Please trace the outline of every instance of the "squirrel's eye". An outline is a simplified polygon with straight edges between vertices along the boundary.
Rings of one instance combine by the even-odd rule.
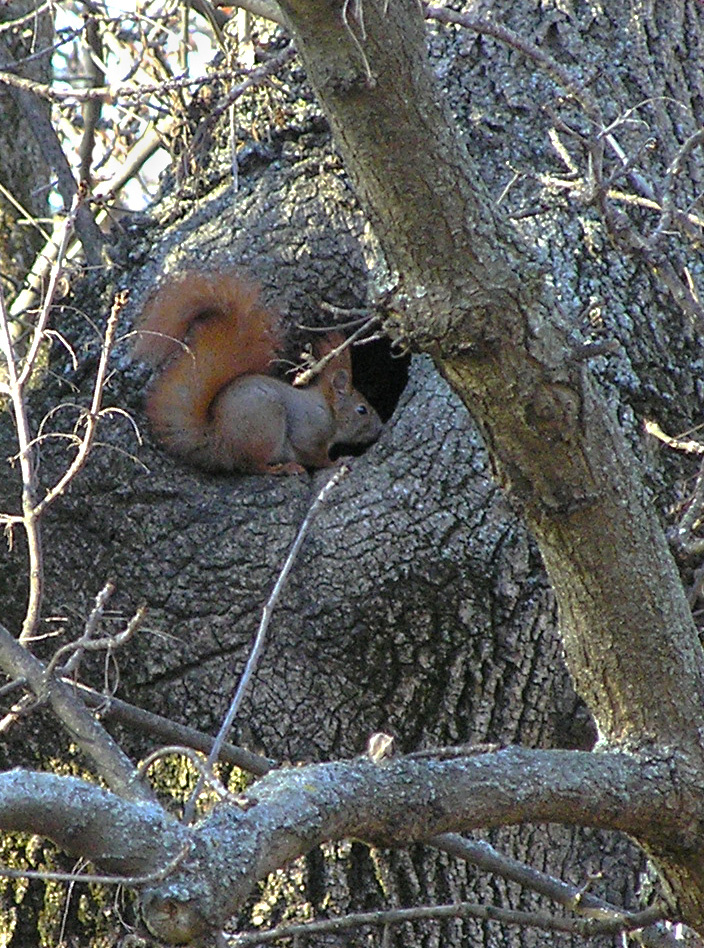
[[[367,408],[363,403],[362,405],[361,403],[356,406],[356,410],[358,414],[362,415],[366,415],[368,412]]]

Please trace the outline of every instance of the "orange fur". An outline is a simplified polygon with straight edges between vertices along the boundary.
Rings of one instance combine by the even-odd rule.
[[[307,467],[324,467],[330,464],[329,449],[336,442],[367,445],[377,438],[382,425],[375,411],[352,386],[349,350],[344,352],[325,367],[315,385],[297,389],[269,374],[279,345],[278,318],[260,304],[256,287],[231,272],[187,271],[167,281],[148,302],[138,325],[134,355],[161,369],[147,398],[147,413],[157,439],[172,452],[206,469],[277,473],[299,473]],[[340,334],[333,334],[321,344],[326,353],[343,339]]]
[[[211,404],[222,388],[235,378],[247,374],[269,374],[279,343],[277,317],[259,303],[257,286],[230,272],[187,271],[167,281],[148,301],[139,324],[134,356],[164,368],[147,399],[147,414],[157,436],[169,450],[181,455],[197,455],[205,449],[204,434]]]

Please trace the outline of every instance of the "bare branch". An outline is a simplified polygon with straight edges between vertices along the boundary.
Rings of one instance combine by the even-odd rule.
[[[651,420],[645,419],[644,424],[645,431],[665,444],[672,448],[686,453],[704,455],[704,446],[701,442],[690,439],[685,440],[680,437],[674,437],[667,435],[657,423]]]
[[[650,236],[649,243],[653,248],[672,224],[673,220],[687,219],[685,215],[674,206],[672,194],[676,179],[682,172],[685,161],[693,151],[704,143],[704,130],[700,129],[689,137],[682,145],[666,172],[662,200],[662,213],[661,220]]]
[[[502,24],[480,17],[455,11],[449,8],[424,2],[423,8],[426,18],[462,26],[481,34],[489,35],[519,51],[537,63],[572,97],[581,105],[587,115],[595,124],[595,128],[601,127],[601,112],[597,102],[591,94],[566,67],[551,56],[542,48]]]
[[[97,596],[94,606],[87,620],[84,632],[76,641],[67,643],[58,649],[47,666],[47,674],[54,674],[64,656],[69,655],[68,660],[60,670],[60,678],[76,673],[85,651],[105,651],[110,653],[128,642],[141,626],[146,610],[146,606],[140,606],[121,632],[105,635],[99,638],[96,637],[101,623],[105,606],[115,587],[112,583],[106,583]]]
[[[38,699],[47,701],[70,736],[93,763],[110,788],[127,799],[137,801],[152,801],[154,797],[148,788],[137,779],[134,765],[100,724],[94,718],[66,684],[47,674],[44,665],[15,640],[4,627],[0,624],[0,665],[7,674],[13,677],[24,678]]]
[[[219,118],[227,112],[231,105],[235,102],[247,91],[263,83],[282,68],[295,54],[292,45],[288,45],[274,56],[267,62],[251,70],[243,81],[232,88],[224,98],[209,114],[206,120],[201,123],[189,147],[188,154],[184,156],[182,163],[188,164],[193,154],[208,135]]]
[[[163,880],[177,867],[188,852],[190,846],[186,845],[172,860],[166,863],[160,868],[146,874],[129,876],[121,875],[99,875],[94,873],[80,872],[63,872],[43,870],[21,870],[0,866],[0,877],[20,879],[35,879],[47,881],[55,881],[75,883],[110,885],[121,885],[131,887],[139,887]]]
[[[13,96],[24,115],[46,159],[54,169],[57,175],[59,190],[63,199],[65,208],[69,208],[75,200],[79,189],[50,118],[42,109],[37,108],[31,80],[23,80],[24,87],[15,83],[10,83]],[[96,224],[87,206],[79,206],[76,218],[76,227],[80,237],[86,259],[91,266],[100,266],[102,258],[103,235]],[[0,64],[6,68],[13,63],[11,53],[0,36]],[[9,73],[0,73],[0,77],[8,77]]]
[[[97,19],[95,15],[89,12],[85,15],[85,22],[81,34],[81,41],[84,64],[84,73],[89,83],[90,88],[102,88],[105,84],[106,69],[103,60],[103,48]],[[85,101],[82,110],[84,126],[79,148],[80,166],[80,181],[90,184],[92,173],[92,159],[96,132],[103,104],[101,97]]]
[[[112,873],[139,877],[156,873],[160,875],[167,866],[180,857],[190,838],[189,831],[165,812],[158,804],[124,800],[97,786],[76,778],[18,770],[0,774],[0,828],[6,831],[22,831],[36,833],[50,839],[70,854],[87,858],[100,868]]]
[[[60,227],[60,239],[57,246],[56,255],[51,267],[49,279],[41,309],[36,323],[33,327],[31,343],[25,358],[18,382],[20,386],[24,386],[31,376],[36,364],[37,355],[45,339],[45,332],[48,325],[52,307],[55,300],[59,282],[62,276],[65,257],[68,246],[75,227],[79,210],[85,196],[82,191],[78,191],[73,198],[70,208],[65,220]]]
[[[180,724],[161,716],[137,707],[112,696],[108,697],[83,685],[66,682],[78,690],[83,700],[91,707],[98,710],[101,719],[112,719],[170,744],[177,743],[186,745],[207,754],[211,751],[215,738],[186,725]],[[229,743],[223,743],[219,750],[218,758],[257,776],[262,776],[276,766],[276,762]]]
[[[38,16],[45,11],[53,8],[54,0],[45,0],[45,2],[40,4],[28,13],[15,19],[6,20],[0,24],[0,34],[11,30],[15,30],[30,22],[35,21]]]
[[[127,300],[127,291],[116,293],[107,324],[94,386],[91,406],[85,414],[85,429],[76,454],[69,467],[36,507],[34,513],[35,517],[40,517],[51,503],[61,494],[84,466],[93,441],[98,421],[101,415],[102,399],[109,357],[113,344],[119,316]]]
[[[545,931],[567,932],[587,937],[599,934],[615,934],[632,931],[651,924],[655,920],[666,917],[662,906],[637,913],[620,913],[612,919],[578,919],[552,916],[544,913],[511,910],[497,906],[466,902],[447,905],[431,905],[364,913],[356,913],[337,919],[331,919],[299,924],[283,924],[271,930],[237,935],[232,943],[233,948],[270,943],[283,938],[295,938],[319,933],[347,931],[367,925],[377,926],[422,920],[470,917]]]
[[[297,374],[293,382],[294,386],[301,387],[308,385],[324,368],[328,364],[356,342],[367,335],[371,329],[379,325],[379,317],[373,316],[365,319],[363,323],[348,337],[339,345],[333,348],[305,370]]]
[[[10,307],[10,314],[14,319],[19,320],[27,310],[34,306],[36,301],[43,293],[48,274],[52,275],[63,259],[65,252],[63,245],[68,220],[71,216],[70,211],[67,220],[55,220],[52,232],[45,245],[38,252],[31,269],[25,278],[25,286],[15,298]],[[44,294],[42,302],[43,308],[48,294]]]
[[[273,611],[280,596],[305,537],[318,511],[332,491],[349,472],[349,467],[343,464],[328,480],[320,491],[311,505],[300,527],[268,600],[263,610],[262,617],[253,648],[225,719],[222,725],[208,759],[208,766],[212,767],[217,760],[219,748],[230,730],[252,676],[256,668],[264,643],[266,631],[269,625]]]
[[[704,462],[698,473],[692,495],[685,511],[678,524],[669,531],[669,538],[675,547],[689,555],[700,555],[704,550],[704,538],[694,536],[694,531],[700,527],[704,513]]]
[[[150,890],[145,899],[148,926],[155,935],[178,940],[180,934],[172,927],[173,911],[167,928],[160,928],[164,904],[178,903],[185,913],[183,926],[191,926],[190,908],[215,929],[244,902],[256,881],[325,840],[353,837],[381,846],[396,846],[426,840],[445,832],[533,821],[618,829],[646,837],[649,832],[661,832],[678,808],[668,809],[667,800],[672,789],[672,760],[647,762],[633,755],[510,748],[496,752],[444,760],[400,758],[377,764],[365,757],[349,761],[273,771],[246,791],[244,811],[222,803],[195,829],[203,839],[228,839],[206,863],[194,861],[165,884]],[[206,896],[196,898],[206,877],[214,878]]]
[[[26,221],[39,232],[45,241],[50,241],[51,237],[39,219],[26,207],[21,203],[13,193],[0,182],[0,193],[9,203],[13,205]]]
[[[170,133],[177,121],[172,117],[168,117],[163,120],[155,123],[147,129],[126,155],[115,175],[111,179],[96,186],[95,195],[96,199],[107,199],[113,197],[139,170],[143,165],[158,149],[164,145],[164,138]],[[99,223],[104,218],[104,212],[96,216]]]
[[[32,330],[32,338],[21,368],[1,287],[0,292],[0,350],[5,358],[7,377],[6,389],[12,403],[19,450],[18,454],[22,481],[22,523],[27,537],[30,581],[28,602],[20,640],[27,643],[34,636],[40,619],[43,590],[43,555],[41,535],[41,518],[47,507],[65,488],[85,464],[99,418],[108,359],[116,328],[117,318],[126,298],[124,294],[117,295],[109,318],[95,382],[92,404],[86,415],[86,426],[73,461],[53,488],[40,500],[32,438],[25,403],[25,388],[31,378],[41,346],[46,338],[46,329],[72,227],[80,208],[81,192],[75,197],[71,211],[66,220],[41,312]],[[19,518],[7,516],[2,517],[6,522],[19,522]]]
[[[146,96],[176,91],[193,86],[197,87],[212,83],[218,80],[232,80],[232,70],[209,73],[206,77],[177,76],[159,83],[148,84],[126,83],[94,89],[57,89],[52,86],[18,76],[12,73],[0,70],[0,84],[5,84],[17,90],[24,90],[52,102],[74,101],[82,102],[97,98],[111,102],[121,99],[142,99]],[[272,58],[277,59],[281,54]],[[263,66],[257,69],[267,68]]]
[[[470,839],[454,834],[443,834],[428,840],[428,843],[455,857],[466,860],[481,869],[493,873],[542,895],[572,911],[595,918],[611,918],[615,920],[625,914],[618,907],[584,891],[583,887],[572,885],[498,851],[488,841]],[[645,946],[655,945],[659,948],[669,945],[675,948],[681,944],[672,932],[664,930],[662,926],[652,927],[649,922],[647,928],[639,933],[638,940]]]
[[[514,748],[447,760],[406,758],[378,763],[366,759],[274,771],[242,795],[243,808],[223,801],[191,832],[166,816],[160,806],[129,803],[81,780],[18,771],[0,775],[0,828],[37,832],[52,839],[73,854],[85,856],[107,871],[136,876],[166,870],[192,839],[187,862],[180,861],[171,875],[146,888],[143,909],[146,924],[155,935],[176,942],[187,941],[195,931],[216,930],[238,908],[258,879],[325,840],[352,836],[382,845],[400,845],[433,838],[434,832],[536,820],[601,826],[645,833],[645,826],[662,831],[669,808],[667,790],[671,788],[672,760],[646,763],[633,755],[559,751],[530,751]],[[599,919],[581,922],[573,931],[620,930],[653,922],[653,912],[632,918],[618,909],[599,913]]]

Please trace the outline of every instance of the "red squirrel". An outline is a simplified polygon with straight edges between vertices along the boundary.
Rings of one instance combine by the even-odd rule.
[[[206,470],[291,474],[332,465],[329,452],[334,445],[366,446],[376,441],[383,425],[375,410],[353,386],[349,348],[333,358],[309,387],[297,388],[270,374],[280,344],[277,316],[261,305],[257,288],[233,272],[190,270],[169,279],[148,301],[138,324],[133,356],[153,364],[160,370],[146,400],[146,411],[156,438],[167,450]],[[338,334],[329,334],[318,348],[317,357],[330,352],[343,338]]]

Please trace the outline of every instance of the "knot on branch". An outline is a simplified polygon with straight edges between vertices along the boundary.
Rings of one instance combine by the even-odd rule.
[[[177,945],[191,944],[202,937],[212,933],[212,928],[197,907],[193,898],[180,898],[177,892],[171,891],[170,895],[166,896],[155,891],[150,891],[143,896],[141,906],[142,918],[147,929],[156,938],[168,944]]]

